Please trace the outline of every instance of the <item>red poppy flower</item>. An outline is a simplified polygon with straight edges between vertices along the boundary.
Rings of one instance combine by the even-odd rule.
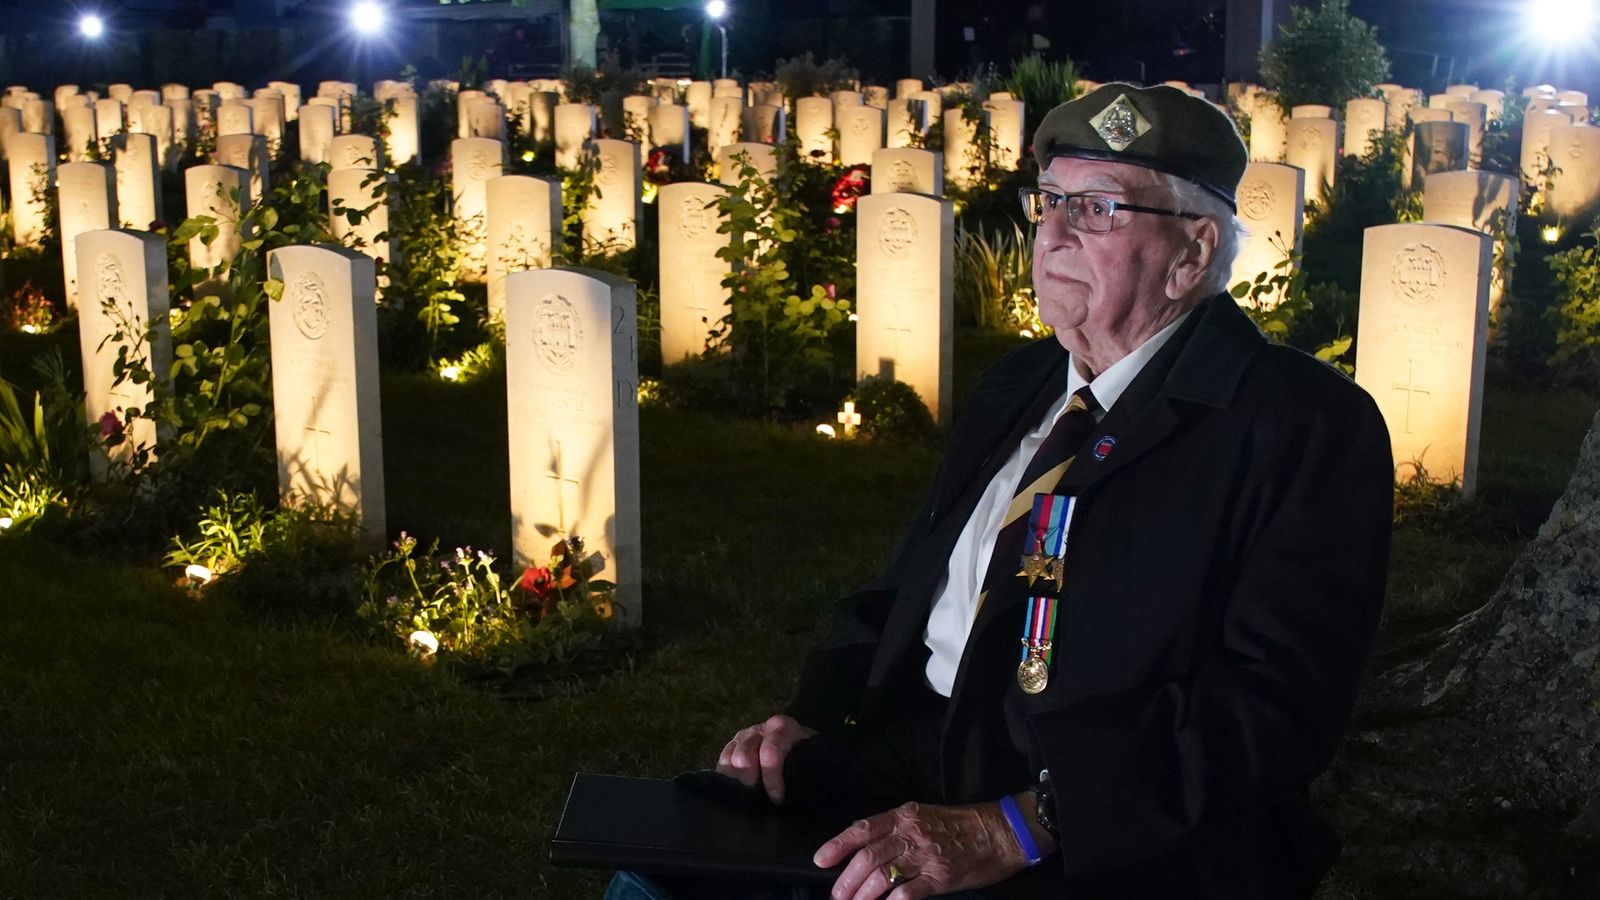
[[[108,439],[123,434],[124,426],[116,412],[112,411],[106,411],[99,420],[100,435],[102,439]]]

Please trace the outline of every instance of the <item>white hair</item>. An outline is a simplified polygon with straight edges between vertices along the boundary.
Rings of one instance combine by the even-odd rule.
[[[1211,192],[1191,181],[1165,173],[1157,173],[1172,199],[1172,207],[1179,211],[1193,213],[1214,221],[1218,227],[1218,241],[1210,264],[1203,276],[1196,293],[1201,297],[1206,297],[1229,290],[1233,265],[1246,232],[1243,225],[1225,201]]]

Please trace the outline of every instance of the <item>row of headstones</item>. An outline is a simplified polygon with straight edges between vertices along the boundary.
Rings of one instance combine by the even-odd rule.
[[[1287,116],[1255,85],[1240,86],[1235,98],[1250,120],[1250,156],[1255,161],[1288,163],[1306,171],[1309,196],[1323,202],[1334,181],[1338,155],[1365,156],[1377,136],[1412,125],[1413,135],[1402,171],[1406,188],[1435,173],[1476,169],[1481,160],[1484,130],[1501,116],[1505,92],[1457,84],[1425,99],[1417,89],[1385,84],[1378,86],[1383,96],[1349,100],[1340,117],[1328,106],[1296,106]],[[1527,101],[1519,158],[1523,181],[1542,186],[1544,169],[1554,166],[1545,207],[1550,218],[1561,222],[1586,218],[1600,210],[1600,129],[1591,126],[1587,95],[1577,91],[1557,92],[1547,85],[1524,90]]]

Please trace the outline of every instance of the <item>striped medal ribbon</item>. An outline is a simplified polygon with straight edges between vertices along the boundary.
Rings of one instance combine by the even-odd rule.
[[[1024,548],[1023,570],[1017,574],[1028,577],[1030,589],[1041,577],[1054,582],[1058,596],[1064,587],[1067,523],[1074,497],[1041,493],[1036,494],[1027,532],[1029,547]],[[1048,686],[1050,666],[1053,660],[1053,647],[1059,597],[1036,595],[1029,597],[1023,627],[1021,658],[1017,670],[1018,685],[1026,693],[1033,695],[1041,693]]]

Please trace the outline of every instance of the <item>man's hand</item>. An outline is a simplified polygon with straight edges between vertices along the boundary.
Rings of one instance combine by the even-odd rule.
[[[858,822],[820,847],[813,859],[818,867],[831,867],[854,855],[831,889],[832,900],[872,900],[887,895],[893,900],[912,900],[995,884],[1026,868],[1027,861],[998,803],[954,807],[911,803]],[[890,886],[888,866],[892,863],[902,880],[898,887]]]
[[[817,734],[815,730],[802,725],[793,718],[783,715],[775,715],[764,722],[740,730],[721,752],[715,771],[737,778],[747,786],[762,785],[773,803],[782,804],[784,797],[783,766],[791,749],[801,741]]]

